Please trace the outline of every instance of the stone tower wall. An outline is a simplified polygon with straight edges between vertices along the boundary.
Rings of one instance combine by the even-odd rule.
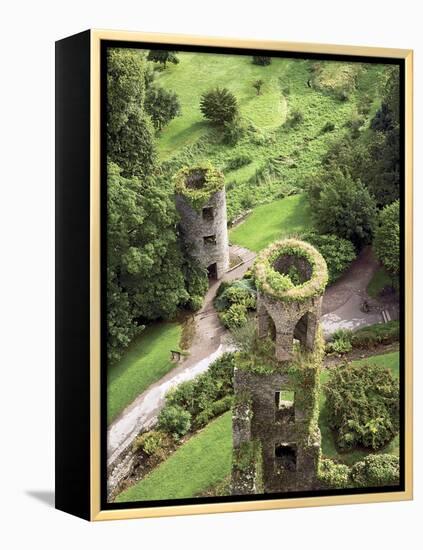
[[[226,209],[226,199],[225,190],[223,189],[213,194],[208,201],[200,210],[195,210],[184,196],[180,195],[175,196],[176,207],[180,216],[180,228],[183,239],[190,253],[193,257],[197,258],[201,265],[207,269],[210,265],[216,264],[216,275],[219,280],[229,267],[229,250]],[[206,209],[212,209],[212,218],[210,215],[210,210]],[[213,236],[215,239],[215,244],[213,241]],[[203,240],[208,237],[209,239]]]

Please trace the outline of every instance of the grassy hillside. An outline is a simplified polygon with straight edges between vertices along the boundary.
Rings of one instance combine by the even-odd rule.
[[[112,422],[126,406],[130,403],[150,385],[163,376],[175,366],[170,360],[170,349],[178,349],[181,335],[181,326],[174,323],[158,323],[149,326],[133,341],[118,364],[111,366],[108,372],[108,389],[107,393],[108,403],[108,423]]]
[[[250,216],[243,222],[230,231],[230,242],[250,249],[257,252],[261,250],[271,243],[284,237],[309,230],[311,226],[309,205],[304,194],[292,196],[263,205],[256,207]]]
[[[232,413],[229,411],[212,422],[205,428],[190,439],[164,462],[145,478],[119,495],[116,502],[124,502],[184,498],[188,498],[200,493],[224,479],[230,474],[232,457]]]
[[[306,60],[273,58],[271,66],[264,67],[253,65],[250,56],[220,56],[213,54],[179,53],[179,65],[171,65],[157,75],[157,82],[162,86],[177,93],[182,107],[182,114],[171,122],[158,137],[159,156],[171,174],[180,166],[208,158],[225,172],[229,221],[247,208],[285,196],[293,188],[302,188],[305,180],[317,170],[330,142],[346,133],[346,126],[357,117],[358,108],[365,103],[372,114],[380,103],[379,95],[384,69],[379,65],[353,65],[338,64],[335,72],[331,66],[321,72],[316,87],[309,86],[315,74],[314,63]],[[203,92],[217,86],[229,88],[237,97],[241,114],[247,128],[245,136],[234,146],[223,144],[221,133],[203,120],[199,107],[200,97]],[[258,96],[252,85],[257,78],[264,81],[262,94]],[[347,100],[339,98],[339,88],[347,85],[351,88]],[[290,118],[294,112],[301,112],[302,120],[297,126],[290,123]],[[333,123],[332,131],[324,131],[326,123]],[[237,161],[240,157],[244,161],[237,167]]]

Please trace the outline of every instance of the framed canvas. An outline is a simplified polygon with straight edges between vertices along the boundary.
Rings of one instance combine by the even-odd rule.
[[[56,508],[89,520],[100,520],[412,499],[412,54],[411,50],[276,42],[91,30],[56,42]]]

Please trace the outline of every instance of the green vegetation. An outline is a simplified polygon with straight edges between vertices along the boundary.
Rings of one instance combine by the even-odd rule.
[[[351,465],[368,455],[370,451],[363,449],[341,450],[336,446],[334,434],[329,425],[329,413],[326,401],[325,391],[321,391],[319,398],[319,406],[320,410],[319,421],[319,425],[322,437],[322,456],[350,465]],[[390,370],[394,378],[399,376],[399,352],[392,352],[385,354],[375,355],[368,358],[357,360],[352,363],[356,365],[376,364]],[[398,455],[399,451],[399,436],[395,436],[392,441],[380,450],[375,453],[379,454],[386,453]],[[321,372],[320,380],[322,388],[327,383],[330,377],[331,370],[326,369]]]
[[[362,460],[354,464],[351,470],[351,476],[353,481],[356,486],[367,487],[398,485],[400,474],[399,457],[387,454],[382,455],[369,455]]]
[[[373,364],[370,358],[366,364],[342,364],[332,369],[330,377],[324,388],[328,413],[329,424],[336,434],[336,441],[339,448],[348,449],[360,446],[374,450],[378,450],[392,440],[399,430],[399,389],[398,380],[393,377],[390,370],[378,364]]]
[[[201,493],[230,475],[232,459],[232,421],[231,412],[227,412],[209,424],[201,431],[190,439],[178,449],[164,462],[155,469],[145,478],[117,496],[117,502],[124,502],[167,499],[188,498]]]
[[[377,324],[359,329],[350,335],[352,346],[355,348],[371,349],[380,344],[391,344],[399,341],[400,330],[399,321],[389,321],[391,322]]]
[[[352,244],[349,240],[341,238],[337,235],[333,234],[329,235],[314,233],[307,233],[301,236],[301,240],[305,240],[314,246],[322,255],[326,262],[328,270],[328,284],[335,282],[349,266],[356,256],[354,248]]]
[[[221,414],[230,408],[232,404],[233,384],[234,354],[226,353],[212,363],[207,371],[190,381],[184,382],[167,394],[165,405],[162,410],[159,420],[160,428],[172,435],[181,436],[183,431],[187,432],[192,426],[194,430],[202,427],[213,418]],[[189,419],[189,426],[186,424]]]
[[[238,114],[238,104],[235,95],[226,88],[221,88],[217,87],[204,93],[200,99],[200,110],[204,117],[213,123],[219,125],[232,122]]]
[[[400,267],[400,205],[398,200],[384,207],[379,214],[379,222],[375,232],[374,245],[375,254],[382,263],[391,276],[392,283],[398,285],[398,278]]]
[[[375,202],[368,190],[360,180],[355,180],[348,174],[343,174],[341,170],[333,170],[326,173],[319,179],[314,179],[310,184],[308,190],[308,198],[312,209],[313,219],[317,228],[322,233],[334,234],[342,238],[350,240],[358,250],[372,241],[377,211]]]
[[[377,270],[368,284],[367,291],[370,296],[374,298],[378,298],[383,290],[388,287],[392,287],[392,278],[383,267],[382,267]]]
[[[314,296],[323,295],[328,279],[328,275],[326,263],[320,253],[310,244],[296,239],[286,239],[274,243],[265,249],[257,258],[253,269],[256,287],[263,292],[281,301],[304,301]],[[311,271],[309,278],[303,281],[294,265],[288,270],[274,267],[280,259],[285,256],[305,260],[310,267]]]
[[[173,178],[175,193],[182,195],[191,203],[192,207],[198,210],[207,203],[211,196],[224,187],[224,178],[222,173],[214,168],[208,161],[191,167],[185,167],[179,170]]]
[[[110,367],[108,371],[108,423],[112,422],[122,411],[129,404],[151,384],[166,374],[174,365],[170,360],[170,350],[178,348],[181,335],[181,326],[174,323],[161,323],[148,326],[143,333],[134,340],[118,363]]]
[[[334,460],[325,458],[321,459],[319,464],[318,477],[323,486],[330,488],[365,487],[391,486],[398,485],[400,477],[399,457],[391,454],[372,454],[367,456],[362,460],[358,461],[350,467],[344,464],[335,462]]]
[[[274,241],[289,236],[302,233],[310,229],[310,212],[306,197],[306,195],[296,195],[277,200],[269,204],[259,206],[250,214],[246,220],[234,228],[230,232],[230,242],[242,246],[243,246],[256,252],[260,251]]]
[[[241,327],[247,323],[248,315],[248,311],[256,309],[256,297],[257,293],[254,283],[252,279],[236,280],[230,283],[223,283],[220,285],[214,300],[214,305],[222,322],[227,328],[232,329],[237,327]]]

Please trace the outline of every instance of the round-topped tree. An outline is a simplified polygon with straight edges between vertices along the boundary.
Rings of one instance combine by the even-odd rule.
[[[313,351],[321,310],[322,298],[328,279],[326,262],[319,252],[310,244],[296,239],[288,239],[274,243],[259,254],[254,266],[254,275],[258,291],[257,304],[258,328],[260,337],[272,336],[275,341],[275,349],[276,359],[280,361],[288,361],[292,359],[292,351],[294,339],[299,340],[302,346],[308,350]]]
[[[229,254],[224,177],[222,173],[215,168],[208,162],[190,167],[185,167],[178,171],[174,178],[175,199],[176,207],[180,216],[180,229],[182,237],[189,253],[198,260],[201,265],[206,268],[211,279],[220,279],[229,267]]]

